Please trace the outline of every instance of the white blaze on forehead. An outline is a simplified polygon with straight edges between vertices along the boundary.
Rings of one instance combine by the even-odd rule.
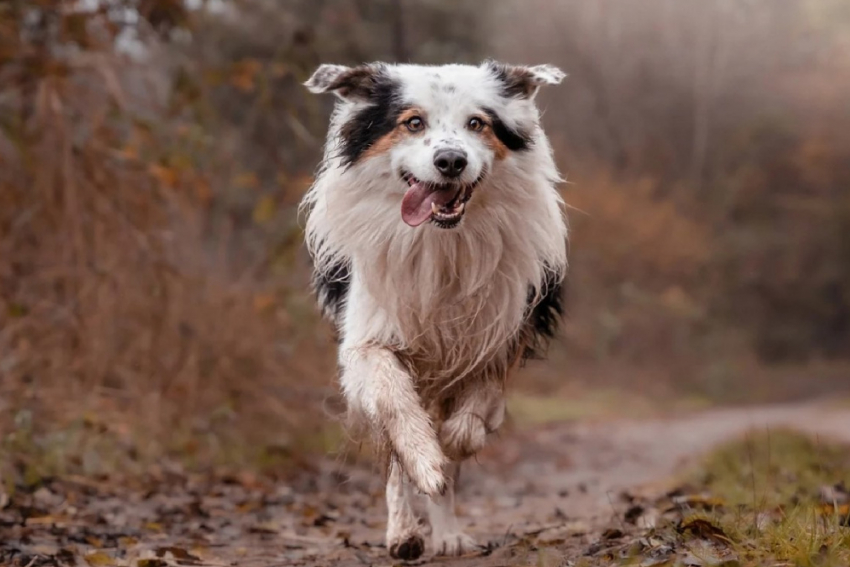
[[[436,67],[409,65],[399,65],[392,70],[399,81],[401,96],[407,102],[419,106],[429,114],[429,120],[440,119],[444,116],[449,117],[463,117],[474,112],[480,112],[482,107],[501,107],[504,103],[500,94],[500,86],[498,80],[487,68],[468,65],[448,65]]]
[[[399,93],[404,103],[419,107],[428,114],[429,126],[433,127],[451,125],[450,132],[457,128],[462,128],[468,118],[487,109],[495,112],[504,123],[512,127],[530,131],[539,121],[539,112],[532,100],[504,96],[504,84],[488,65],[475,66],[455,64],[439,66],[409,65],[394,65],[388,70],[399,83]]]
[[[402,83],[403,90],[406,94],[414,96],[425,96],[434,91],[434,86],[439,86],[438,93],[443,95],[448,94],[459,100],[469,100],[470,97],[479,98],[483,90],[488,90],[492,92],[491,96],[496,99],[499,85],[498,81],[488,69],[484,67],[465,65],[426,66],[408,65],[398,65],[393,69]],[[454,93],[445,89],[453,86]]]

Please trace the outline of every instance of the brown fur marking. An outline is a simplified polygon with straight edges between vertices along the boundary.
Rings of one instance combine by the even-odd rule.
[[[409,108],[400,114],[397,123],[397,127],[387,134],[380,138],[363,153],[363,158],[366,159],[386,153],[395,145],[407,136],[413,136],[421,133],[425,130],[418,132],[411,132],[403,125],[406,121],[416,116],[421,116],[424,122],[426,114],[417,108]]]
[[[500,161],[506,158],[509,153],[509,149],[498,139],[489,121],[484,121],[486,125],[480,133],[480,135],[484,138],[485,142],[492,150],[497,161]]]

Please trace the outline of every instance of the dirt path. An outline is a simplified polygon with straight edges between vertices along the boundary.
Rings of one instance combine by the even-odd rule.
[[[130,488],[65,479],[59,480],[0,512],[0,564],[62,565],[87,564],[77,558],[101,549],[112,557],[161,557],[159,565],[175,564],[172,556],[203,557],[205,563],[268,567],[274,565],[323,565],[339,567],[392,564],[383,548],[384,506],[380,481],[375,471],[362,469],[344,470],[338,461],[329,460],[289,485],[273,485],[247,478],[209,480],[160,471],[147,484]],[[754,428],[793,427],[807,432],[850,442],[850,409],[831,409],[821,405],[798,405],[710,411],[692,416],[652,420],[560,424],[503,435],[463,471],[459,489],[459,513],[470,534],[490,547],[480,555],[453,560],[424,558],[415,565],[459,565],[485,567],[517,562],[528,549],[529,537],[538,545],[552,543],[564,554],[579,554],[597,539],[604,528],[616,525],[625,505],[616,498],[621,491],[664,480],[718,443]]]

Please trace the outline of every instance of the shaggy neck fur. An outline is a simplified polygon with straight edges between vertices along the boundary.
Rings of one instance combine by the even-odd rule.
[[[550,149],[537,126],[531,151],[496,162],[475,192],[461,227],[446,231],[430,225],[412,228],[403,223],[398,212],[402,189],[391,191],[387,187],[399,184],[380,155],[353,167],[344,167],[334,155],[338,141],[330,140],[328,161],[304,202],[309,208],[306,234],[317,272],[329,274],[341,261],[350,264],[352,293],[373,297],[373,326],[363,326],[344,317],[340,324],[344,344],[353,342],[391,344],[407,360],[413,362],[417,379],[448,385],[472,373],[507,368],[528,311],[528,292],[545,281],[549,269],[563,274],[566,263],[565,231],[560,198],[553,185],[558,179]]]

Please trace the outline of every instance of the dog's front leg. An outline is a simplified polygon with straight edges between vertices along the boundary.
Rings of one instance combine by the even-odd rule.
[[[442,451],[430,417],[422,406],[411,377],[391,351],[377,346],[365,346],[345,349],[340,357],[343,366],[341,380],[344,394],[351,408],[364,414],[375,428],[386,437],[403,470],[420,491],[431,497],[443,494],[446,489],[446,479],[444,469],[448,461]]]
[[[390,555],[394,558],[405,560],[415,560],[423,554],[425,548],[421,524],[413,508],[413,500],[415,496],[410,483],[397,460],[393,457],[390,461],[388,479],[386,489],[386,499],[388,514],[387,523],[386,544]]]

